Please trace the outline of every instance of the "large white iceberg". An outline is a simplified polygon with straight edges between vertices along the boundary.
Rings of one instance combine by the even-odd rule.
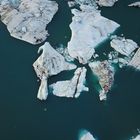
[[[110,42],[112,43],[110,43],[112,48],[113,48],[118,52],[124,55],[128,56],[137,48],[138,48],[137,42],[136,44],[133,40],[129,39],[125,39],[124,37],[116,37]]]
[[[86,130],[82,130],[84,131],[81,131],[79,138],[79,140],[95,140],[95,139],[91,133]]]
[[[45,0],[16,0],[0,0],[0,14],[2,22],[7,25],[7,28],[11,35],[12,36],[21,40],[34,44],[38,44],[42,42],[47,38],[48,34],[47,30],[46,29],[47,24],[50,22],[57,11],[58,9],[58,5],[55,1]]]
[[[69,62],[66,62],[64,57],[60,54],[47,42],[42,46],[40,47],[38,52],[40,52],[42,49],[43,51],[39,58],[34,62],[33,66],[37,75],[41,80],[41,84],[38,92],[38,96],[37,97],[42,100],[46,100],[48,93],[47,81],[48,77],[53,76],[51,75],[55,75],[61,72],[61,71],[68,70],[76,69],[76,65],[68,63]]]
[[[82,68],[79,68],[75,71],[74,76],[71,80],[61,81],[55,83],[51,85],[51,86],[53,90],[54,91],[52,91],[54,95],[61,97],[67,97],[78,98],[80,95],[82,91],[88,91],[88,89],[89,88],[85,87],[84,83],[85,85],[86,71],[87,71],[85,67],[80,67]]]
[[[107,39],[110,33],[112,33],[120,26],[117,23],[102,16],[101,17],[100,11],[90,6],[84,5],[80,5],[81,11],[76,9],[72,9],[73,16],[72,21],[72,22],[70,25],[70,26],[72,33],[71,39],[68,44],[68,51],[71,57],[72,57],[79,60],[79,62],[84,64],[88,63],[89,59],[91,58],[95,51],[94,48]]]

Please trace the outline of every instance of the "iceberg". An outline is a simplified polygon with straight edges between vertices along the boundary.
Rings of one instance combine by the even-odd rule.
[[[82,130],[84,131],[81,131],[79,136],[79,140],[95,140],[95,139],[92,135],[91,133],[86,130]]]
[[[53,94],[56,96],[63,97],[67,97],[78,98],[80,95],[82,91],[86,91],[90,90],[83,84],[85,84],[85,80],[86,74],[87,71],[85,67],[80,67],[82,68],[77,68],[74,74],[74,77],[70,80],[63,81],[59,81],[49,86],[53,89]]]
[[[50,23],[53,17],[57,11],[58,9],[58,5],[55,1],[45,0],[30,0],[32,1],[26,0],[2,0],[0,2],[0,12],[1,20],[7,27],[7,28],[11,35],[12,36],[18,39],[23,40],[32,44],[37,44],[41,43],[47,39],[48,33],[46,29],[47,24]]]
[[[111,47],[115,49],[115,50],[123,55],[128,56],[136,49],[138,48],[137,42],[136,44],[133,40],[129,39],[125,39],[124,37],[116,37],[113,39],[112,40],[110,43]]]
[[[37,97],[42,100],[42,99],[45,100],[47,99],[48,91],[47,84],[47,80],[50,76],[55,75],[56,75],[61,72],[65,70],[69,70],[76,69],[76,65],[66,62],[64,57],[60,54],[59,54],[47,41],[44,45],[39,48],[38,52],[41,52],[39,51],[43,50],[42,54],[40,56],[33,64],[34,69],[37,75],[40,79],[41,80],[41,84],[38,92],[38,96]]]
[[[71,40],[68,43],[68,51],[71,57],[72,57],[79,60],[80,63],[84,64],[88,63],[90,59],[93,55],[95,51],[95,47],[97,47],[97,46],[108,38],[109,34],[113,33],[120,25],[117,23],[102,16],[101,15],[99,10],[90,6],[84,5],[80,5],[81,11],[76,9],[72,9],[73,16],[72,21],[71,25],[70,23],[70,28],[72,32]]]
[[[102,90],[100,90],[100,92],[99,96],[101,101],[104,100],[106,100],[107,96],[106,93],[107,95],[107,93],[110,89],[114,80],[114,75],[115,71],[114,68],[109,61],[105,60],[101,62],[99,61],[91,62],[90,61],[89,66],[94,74],[96,75],[99,81],[100,87],[101,85]]]

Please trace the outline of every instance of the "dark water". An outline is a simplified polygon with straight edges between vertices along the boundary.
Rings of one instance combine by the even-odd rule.
[[[84,93],[77,99],[58,98],[50,95],[47,101],[41,103],[36,97],[39,84],[31,64],[36,60],[38,45],[34,46],[19,40],[11,38],[5,26],[0,22],[0,140],[77,140],[79,130],[83,128],[88,130],[99,140],[128,140],[129,137],[136,134],[136,129],[140,127],[140,100],[139,102],[140,94],[140,73],[131,68],[126,67],[116,73],[114,85],[109,94],[108,101],[107,103],[101,103],[98,97],[98,93],[95,89],[97,82],[93,76],[89,68],[88,67],[87,79],[87,83],[90,89],[89,93]],[[103,15],[121,24],[121,28],[117,32],[118,36],[123,33],[126,37],[132,39],[140,44],[140,9],[126,7],[130,3],[135,1],[131,0],[120,0],[113,8],[102,8],[102,15]],[[49,33],[51,34],[48,40],[53,45],[63,44],[66,45],[70,38],[71,34],[69,27],[68,27],[71,21],[71,14],[65,0],[57,0],[60,8],[53,21],[48,27]],[[69,79],[71,76],[72,72],[68,73],[64,72],[57,76],[52,77],[49,82],[51,83],[62,78]],[[108,41],[96,50],[100,53],[110,50]]]

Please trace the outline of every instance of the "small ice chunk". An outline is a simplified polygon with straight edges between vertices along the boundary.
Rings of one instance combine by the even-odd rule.
[[[140,8],[140,1],[136,2],[133,3],[128,5],[128,6],[132,7],[136,7]]]

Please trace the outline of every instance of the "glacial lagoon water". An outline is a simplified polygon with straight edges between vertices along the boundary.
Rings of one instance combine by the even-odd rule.
[[[78,99],[73,99],[61,98],[50,95],[47,101],[39,101],[36,96],[39,85],[37,78],[33,69],[32,64],[38,56],[37,52],[39,45],[34,46],[22,41],[16,39],[10,36],[4,24],[0,23],[0,140],[78,140],[78,134],[80,130],[85,129],[89,130],[97,140],[128,140],[133,135],[137,134],[135,129],[140,128],[140,100],[139,102],[140,94],[140,72],[136,71],[132,68],[126,67],[116,73],[114,85],[109,93],[108,101],[105,103],[99,102],[98,93],[96,90],[98,84],[90,69],[88,67],[87,80],[87,84],[91,91],[83,93]],[[140,45],[140,9],[127,7],[128,4],[136,0],[120,0],[113,8],[102,8],[102,15],[121,24],[121,28],[115,33],[119,35],[123,33],[126,37],[134,40]],[[71,34],[69,27],[71,20],[71,14],[66,1],[62,0],[56,0],[60,6],[58,13],[55,16],[53,21],[49,24],[48,29],[51,36],[47,39],[52,45],[57,46],[61,44],[66,45],[70,38]],[[49,83],[57,81],[71,78],[73,71],[69,72],[65,72],[61,73],[57,76],[53,76],[49,81]],[[107,41],[97,48],[97,53],[102,54],[104,50],[107,52],[111,50],[109,46],[109,41]],[[103,54],[101,59],[104,59]]]

